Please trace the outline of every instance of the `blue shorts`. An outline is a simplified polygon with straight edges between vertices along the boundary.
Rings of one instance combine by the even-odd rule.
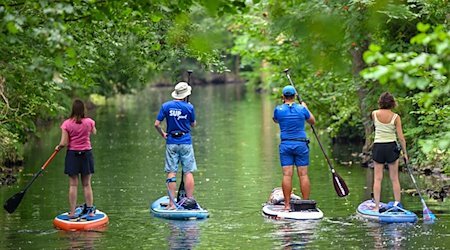
[[[282,142],[279,146],[280,162],[282,167],[286,166],[290,166],[294,165],[298,167],[299,166],[308,166],[309,164],[309,147],[307,142]]]
[[[178,164],[181,163],[183,173],[192,172],[197,171],[196,160],[195,162],[194,152],[192,144],[166,144],[166,150],[165,171],[166,173],[175,172],[175,174],[178,170]]]
[[[93,174],[94,172],[94,160],[93,155],[91,150],[76,151],[74,150],[67,150],[65,160],[65,168],[64,173],[70,176],[81,174],[84,175]]]

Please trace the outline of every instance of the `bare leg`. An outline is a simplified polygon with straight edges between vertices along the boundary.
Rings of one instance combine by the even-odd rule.
[[[170,182],[168,183],[169,189],[169,191],[171,195],[171,197],[174,197],[175,199],[176,183],[177,182]],[[171,172],[167,174],[167,179],[169,179],[176,176],[176,174],[175,172]],[[171,199],[169,199],[169,204],[168,208],[174,208],[175,206]]]
[[[79,175],[71,175],[73,176],[69,176],[69,205],[70,209],[69,216],[74,216],[76,206],[77,198],[78,177],[78,176]]]
[[[378,211],[379,210],[379,206],[381,193],[381,183],[383,178],[383,174],[384,164],[374,162],[374,178],[373,191],[375,203],[375,207],[373,209],[374,211]]]
[[[389,173],[393,188],[394,196],[395,201],[400,202],[401,196],[401,191],[398,174],[398,159],[394,162],[389,164]]]
[[[189,198],[193,197],[194,189],[194,184],[195,186],[193,174],[190,172],[188,172],[184,174],[184,182],[186,194],[187,197]]]
[[[91,185],[91,174],[87,174],[89,175],[82,175],[81,179],[83,188],[84,195],[85,201],[87,207],[92,207],[93,205],[93,193]]]
[[[293,167],[292,165],[290,166],[283,166],[283,172],[282,187],[284,198],[285,209],[288,210],[290,210],[290,198],[292,191],[292,181],[293,171]]]
[[[301,167],[297,167],[297,173],[299,177],[300,183],[300,187],[302,195],[302,198],[305,200],[309,200],[310,192],[310,181],[308,175],[308,171],[307,166],[299,166]]]

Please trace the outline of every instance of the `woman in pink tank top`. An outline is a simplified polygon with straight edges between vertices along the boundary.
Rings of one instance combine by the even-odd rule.
[[[85,108],[84,103],[80,100],[76,100],[73,102],[72,111],[70,117],[61,124],[61,139],[59,145],[56,146],[57,149],[67,146],[67,150],[65,160],[65,168],[64,173],[69,176],[69,204],[70,208],[69,217],[73,218],[95,216],[96,207],[93,204],[93,194],[91,184],[91,177],[94,172],[94,161],[90,139],[90,135],[96,133],[95,121],[90,118],[85,117]],[[84,194],[85,204],[82,206],[77,207],[77,194],[79,178],[80,175]]]

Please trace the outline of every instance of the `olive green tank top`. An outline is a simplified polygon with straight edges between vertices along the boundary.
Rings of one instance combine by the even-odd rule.
[[[394,142],[397,140],[396,133],[395,119],[396,119],[398,115],[394,114],[390,122],[388,123],[383,123],[378,120],[377,115],[377,111],[376,113],[375,111],[374,116],[375,134],[374,143],[379,143]]]

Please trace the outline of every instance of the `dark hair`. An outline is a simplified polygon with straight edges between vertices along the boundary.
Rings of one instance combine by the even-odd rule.
[[[288,96],[284,95],[283,95],[285,100],[294,100],[295,99],[295,95],[286,95]]]
[[[77,99],[73,101],[72,110],[70,117],[71,118],[76,120],[76,123],[80,124],[82,119],[85,118],[85,108],[84,104],[81,100]]]
[[[378,103],[379,108],[384,109],[391,109],[395,107],[396,105],[395,98],[394,100],[393,94],[392,96],[389,92],[385,92],[381,94],[379,98]]]

